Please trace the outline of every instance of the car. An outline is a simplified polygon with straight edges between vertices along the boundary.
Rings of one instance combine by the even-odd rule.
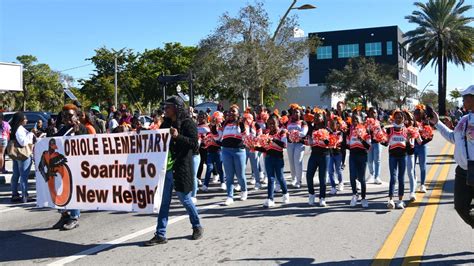
[[[150,128],[149,127],[153,121],[153,120],[150,116],[144,115],[140,115],[142,116],[139,116],[140,123],[142,124],[142,127],[146,128]]]
[[[194,110],[197,110],[199,112],[201,111],[206,112],[208,108],[211,110],[211,114],[218,110],[218,104],[214,102],[204,102],[199,104],[194,107]]]
[[[29,131],[30,131],[35,127],[38,120],[42,120],[43,122],[43,128],[46,128],[48,119],[53,115],[51,113],[43,112],[39,112],[25,111],[24,113],[28,120],[27,125],[26,123],[25,128]],[[4,115],[4,120],[10,123],[12,119],[15,112],[5,112]]]

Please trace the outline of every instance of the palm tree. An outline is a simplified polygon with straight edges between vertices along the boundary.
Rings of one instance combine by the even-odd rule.
[[[411,15],[404,17],[411,23],[419,24],[416,29],[407,32],[404,36],[407,40],[403,43],[409,45],[408,51],[410,60],[414,60],[423,70],[431,61],[431,66],[437,66],[438,80],[438,93],[439,111],[442,115],[446,113],[446,100],[447,62],[451,62],[464,68],[466,64],[470,64],[474,63],[474,28],[468,24],[473,22],[474,18],[464,16],[464,13],[472,9],[472,5],[464,5],[464,0],[430,0],[426,3],[417,2],[413,4],[420,9],[413,11]]]

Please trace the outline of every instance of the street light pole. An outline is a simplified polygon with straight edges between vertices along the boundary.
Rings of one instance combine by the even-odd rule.
[[[118,108],[118,89],[117,74],[118,70],[117,72],[117,56],[115,56],[114,65],[115,63],[115,69],[114,80],[115,100],[115,107]]]
[[[419,101],[421,100],[421,96],[422,97],[424,92],[428,86],[432,86],[434,85],[430,83],[433,81],[430,80],[423,89],[419,95],[418,100]]]
[[[279,31],[291,10],[293,9],[304,10],[310,9],[314,9],[317,7],[310,4],[305,4],[296,8],[294,7],[298,0],[293,0],[292,4],[289,7],[283,16],[280,20],[278,25],[272,37],[271,41],[274,42],[275,42],[275,40]],[[264,103],[264,90],[262,86],[260,89],[260,104],[263,105]]]

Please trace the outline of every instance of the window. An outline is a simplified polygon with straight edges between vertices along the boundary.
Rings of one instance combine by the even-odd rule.
[[[393,46],[392,41],[387,41],[386,43],[387,47],[386,49],[387,55],[392,55],[393,53]]]
[[[338,48],[338,57],[340,58],[344,58],[355,57],[359,55],[359,45],[357,44],[350,44],[346,45],[339,45]]]
[[[382,47],[381,42],[375,42],[373,43],[366,43],[365,46],[365,55],[368,56],[378,56],[382,55]]]
[[[332,57],[332,46],[322,46],[317,48],[317,59],[331,59]]]

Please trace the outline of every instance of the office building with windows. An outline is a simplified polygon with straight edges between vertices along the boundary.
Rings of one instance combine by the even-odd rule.
[[[408,56],[407,47],[403,46],[404,39],[402,31],[396,26],[381,27],[321,32],[308,33],[309,37],[317,36],[321,40],[321,44],[316,50],[314,54],[309,54],[301,62],[304,66],[304,71],[297,82],[288,89],[287,101],[291,101],[292,99],[304,101],[302,104],[316,105],[324,107],[335,106],[335,102],[344,98],[344,96],[340,96],[322,97],[321,95],[325,88],[326,78],[332,68],[340,70],[344,68],[350,58],[361,56],[372,58],[378,63],[396,66],[397,72],[395,78],[400,81],[401,86],[407,86],[418,87],[418,72],[413,63],[408,60]]]
[[[417,77],[418,73],[413,65],[409,62],[407,49],[402,45],[404,41],[403,36],[403,32],[396,26],[389,26],[387,27],[380,27],[326,32],[310,33],[309,37],[315,36],[319,37],[322,43],[317,49],[315,54],[309,56],[309,72],[310,84],[324,84],[327,76],[331,69],[343,69],[349,59],[353,57],[363,56],[373,58],[378,63],[396,66],[398,70],[396,78],[403,84],[417,87]]]

